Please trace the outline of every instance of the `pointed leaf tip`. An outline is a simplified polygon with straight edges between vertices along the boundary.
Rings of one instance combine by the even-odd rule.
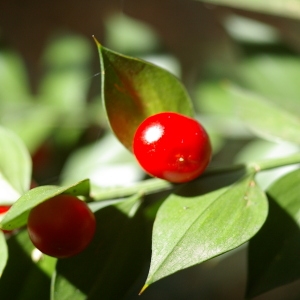
[[[144,291],[148,288],[149,284],[145,284],[141,290],[138,295],[140,296]]]
[[[94,40],[98,48],[102,46],[101,45],[95,36],[96,35],[92,35],[92,37]]]

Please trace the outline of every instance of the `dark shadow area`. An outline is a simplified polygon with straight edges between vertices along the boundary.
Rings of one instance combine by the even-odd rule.
[[[34,263],[29,255],[25,252],[21,242],[18,241],[17,236],[13,236],[8,241],[9,257],[7,265],[1,277],[0,284],[0,289],[1,299],[6,300],[30,300],[34,299],[45,300],[49,300],[50,296],[50,278]],[[27,235],[27,232],[24,231],[18,234]]]
[[[230,171],[214,173],[210,173],[204,174],[195,180],[179,186],[174,192],[178,195],[186,197],[193,197],[202,195],[216,190],[230,185],[236,182],[243,177],[246,173],[246,168],[242,165],[234,170]]]
[[[273,199],[269,195],[269,213],[266,221],[260,231],[251,239],[249,244],[248,265],[248,276],[247,297],[252,298],[263,293],[282,285],[290,283],[300,278],[300,231],[299,226],[291,216]]]
[[[138,212],[133,218],[129,218],[113,206],[109,206],[100,210],[95,213],[97,221],[97,227],[95,236],[92,242],[85,251],[74,257],[67,259],[59,260],[57,264],[57,269],[56,286],[67,280],[73,285],[74,292],[78,289],[85,294],[89,300],[96,299],[121,299],[131,287],[141,273],[150,258],[150,249],[151,237],[142,214]],[[62,295],[66,289],[62,288]]]
[[[246,283],[246,250],[242,247],[237,250],[192,267],[177,272],[154,283],[147,288],[141,296],[133,293],[127,296],[124,300],[183,300],[217,300],[242,300]],[[141,287],[144,283],[144,278],[140,278],[140,281],[136,283]]]

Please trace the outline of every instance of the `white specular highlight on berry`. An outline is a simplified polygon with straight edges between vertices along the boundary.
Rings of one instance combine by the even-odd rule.
[[[151,143],[156,141],[160,139],[164,132],[164,130],[163,126],[159,125],[155,125],[147,129],[145,133],[144,137],[147,143]]]

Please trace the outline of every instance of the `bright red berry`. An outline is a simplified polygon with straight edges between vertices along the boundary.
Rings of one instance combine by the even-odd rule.
[[[10,208],[12,206],[8,205],[1,205],[0,208],[0,220],[1,220]],[[12,232],[13,231],[5,230],[0,230],[6,234],[11,234]]]
[[[138,161],[144,170],[150,175],[167,180],[171,182],[180,183],[189,181],[194,179],[203,173],[210,161],[212,152],[211,144],[208,136],[205,130],[195,119],[173,112],[163,112],[151,116],[142,122],[135,133],[133,145],[133,151]]]
[[[11,206],[9,205],[1,205],[0,208],[0,214],[4,214],[5,213],[9,210]]]
[[[29,236],[33,244],[42,252],[48,255],[60,258],[69,257],[79,253],[87,247],[94,235],[96,227],[96,223],[95,216],[89,208],[87,204],[76,197],[69,195],[58,195],[34,207],[29,214],[27,226]]]

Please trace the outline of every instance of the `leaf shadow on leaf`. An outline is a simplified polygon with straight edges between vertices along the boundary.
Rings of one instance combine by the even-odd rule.
[[[34,249],[34,248],[30,241],[26,231],[25,230],[8,239],[9,257],[8,262],[0,280],[0,291],[1,299],[22,299],[26,300],[37,299],[49,299],[50,293],[50,277],[45,274],[32,260],[28,253],[24,248],[24,243],[29,243],[31,248]],[[19,239],[20,235],[22,239]]]
[[[260,231],[249,241],[248,256],[248,276],[246,294],[247,300],[254,297],[278,287],[296,280],[300,278],[300,262],[299,258],[300,248],[300,228],[292,217],[268,194],[269,204],[269,213],[266,221]]]
[[[138,211],[134,217],[129,218],[114,206],[109,206],[97,211],[95,214],[97,222],[97,227],[95,237],[89,246],[80,254],[70,258],[59,260],[57,264],[57,273],[54,279],[54,295],[53,299],[69,299],[66,295],[74,299],[121,299],[127,293],[143,270],[150,257],[151,234],[148,229],[141,211]],[[75,297],[79,292],[82,296]]]
[[[191,197],[200,196],[205,194],[230,185],[236,182],[240,179],[246,175],[246,170],[245,166],[241,165],[238,169],[231,171],[223,173],[208,174],[204,174],[196,180],[189,182],[183,185],[179,185],[177,189],[173,192],[177,195],[185,197]]]

